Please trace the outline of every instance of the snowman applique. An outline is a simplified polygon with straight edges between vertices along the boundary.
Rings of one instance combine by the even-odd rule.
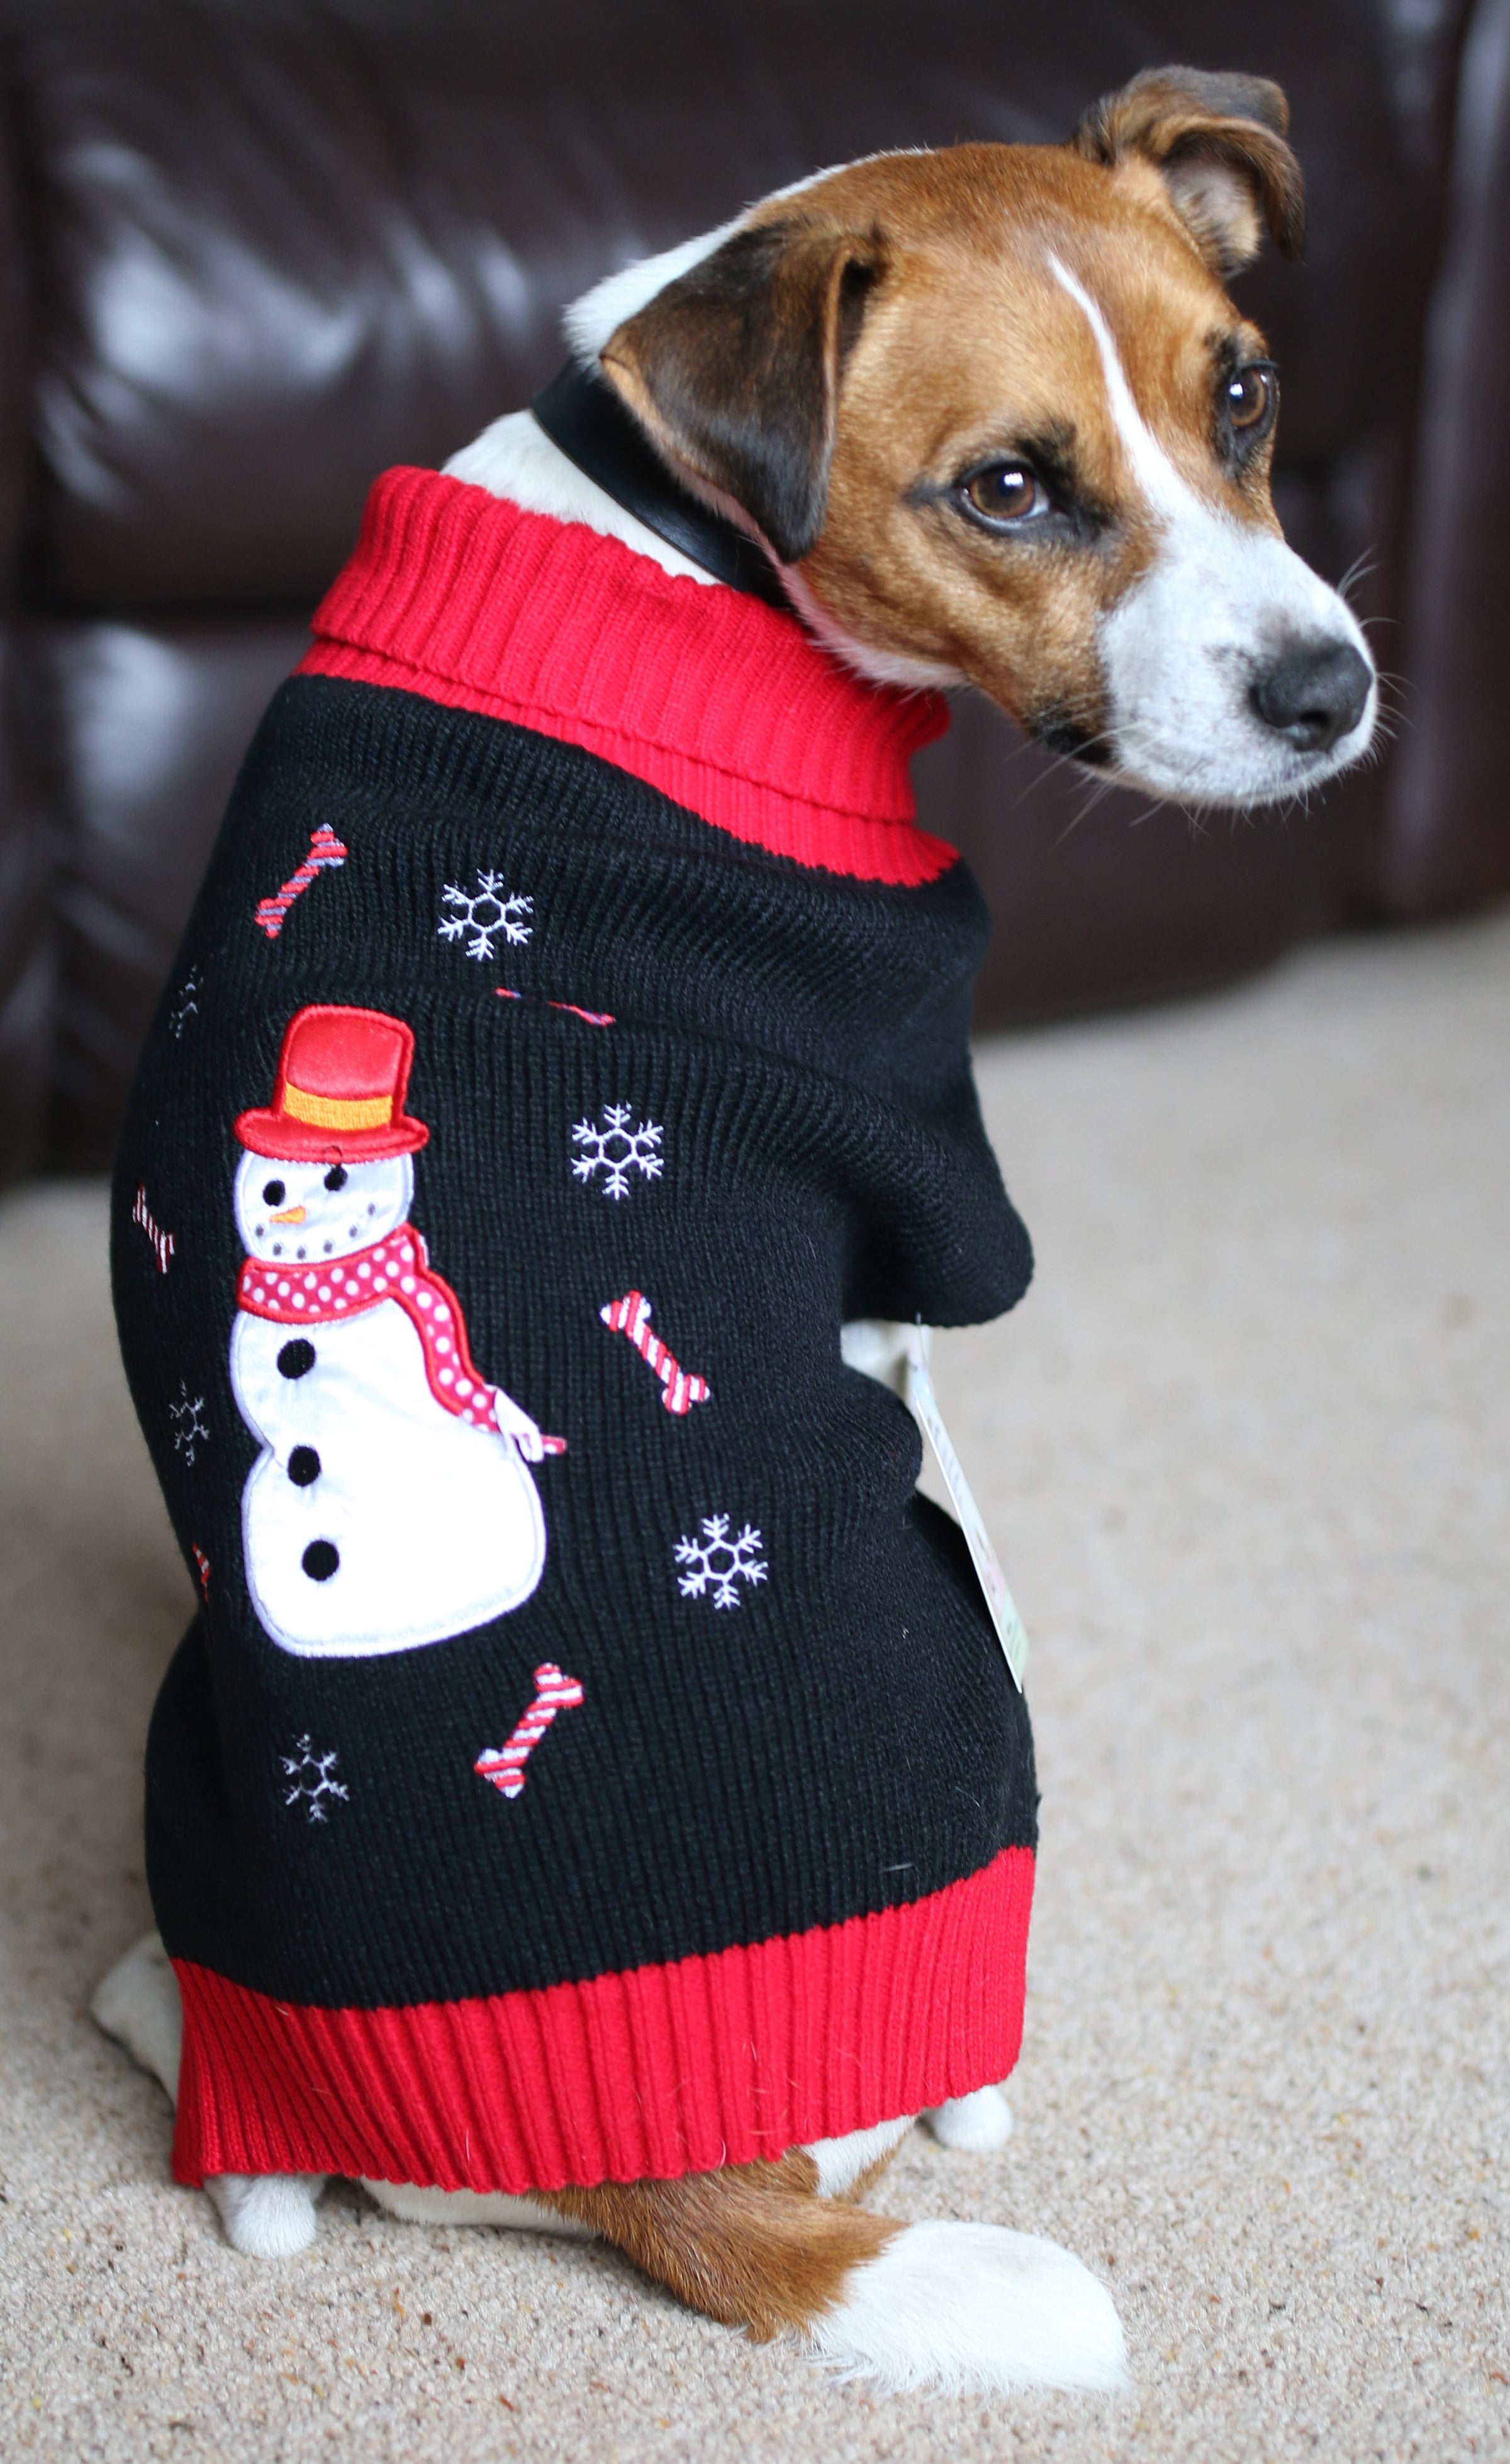
[[[245,1248],[229,1364],[235,1402],[263,1447],[243,1489],[244,1563],[252,1604],[274,1643],[300,1656],[379,1655],[444,1640],[518,1608],[537,1587],[545,1560],[545,1523],[530,1464],[563,1447],[473,1367],[458,1298],[429,1267],[424,1240],[410,1222],[414,1154],[428,1141],[428,1128],[404,1111],[415,1038],[405,1021],[354,1006],[303,1007],[285,1029],[271,1107],[241,1113],[234,1126],[245,1152],[236,1175],[233,1203]]]

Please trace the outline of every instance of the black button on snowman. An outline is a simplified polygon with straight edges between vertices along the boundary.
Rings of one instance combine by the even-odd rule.
[[[415,1153],[428,1141],[428,1128],[404,1111],[414,1040],[405,1022],[365,1009],[322,1004],[299,1010],[285,1031],[272,1106],[241,1114],[234,1126],[244,1149],[233,1199],[246,1251],[230,1357],[234,1399],[263,1448],[242,1493],[247,1582],[259,1617],[275,1643],[301,1656],[368,1656],[441,1641],[518,1608],[537,1586],[545,1560],[545,1521],[530,1465],[562,1447],[472,1365],[457,1296],[429,1267],[423,1239],[410,1223]]]

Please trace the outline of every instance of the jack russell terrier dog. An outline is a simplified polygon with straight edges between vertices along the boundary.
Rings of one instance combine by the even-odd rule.
[[[159,1928],[100,1987],[94,2012],[176,2099],[175,2172],[211,2191],[235,2248],[261,2255],[302,2247],[326,2176],[357,2177],[394,2214],[601,2234],[703,2313],[897,2385],[1117,2386],[1123,2338],[1105,2289],[1052,2243],[982,2225],[881,2219],[858,2204],[920,2112],[946,2145],[998,2145],[1018,2034],[1038,1805],[1027,1720],[952,1522],[914,1495],[919,1442],[891,1382],[910,1327],[990,1318],[1024,1288],[1031,1258],[981,1131],[964,1037],[984,913],[954,853],[912,825],[907,758],[944,723],[940,691],[974,684],[1057,754],[1196,808],[1300,796],[1364,755],[1376,723],[1376,676],[1353,614],[1284,544],[1268,493],[1278,389],[1263,340],[1222,288],[1269,232],[1293,255],[1302,212],[1282,95],[1264,80],[1167,68],[1098,102],[1063,147],[981,144],[868,158],[773,195],[718,231],[607,278],[568,312],[571,368],[436,473],[391,472],[250,756],[180,959],[195,1000],[169,993],[148,1044],[118,1181],[114,1274],[127,1371],[202,1607],[163,1687],[148,1749],[148,1865]]]

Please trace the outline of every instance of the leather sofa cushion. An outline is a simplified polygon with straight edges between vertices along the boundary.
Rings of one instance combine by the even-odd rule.
[[[57,602],[95,608],[309,603],[350,547],[367,480],[388,462],[436,463],[500,410],[518,407],[559,361],[559,306],[602,271],[715,223],[776,184],[867,149],[974,137],[1060,139],[1094,94],[1156,58],[1211,56],[1207,0],[1093,0],[1073,17],[999,0],[957,0],[941,15],[921,0],[559,0],[546,12],[483,0],[409,0],[381,8],[151,0],[77,12],[55,0],[16,63],[19,107],[49,194],[37,415],[50,489],[41,515],[39,577]],[[1248,286],[1285,369],[1284,454],[1305,466],[1373,429],[1409,387],[1436,185],[1420,137],[1456,11],[1404,11],[1270,0],[1257,51],[1293,96],[1295,139],[1312,173],[1314,244],[1304,274],[1267,263]]]
[[[108,1155],[142,1037],[170,965],[241,758],[270,696],[308,646],[304,619],[283,612],[263,617],[156,624],[58,619],[30,625],[25,641],[26,704],[53,809],[64,826],[55,898],[61,966],[53,1081],[52,1162],[96,1169]]]
[[[18,715],[23,692],[17,673],[15,627],[0,620],[0,1181],[34,1165],[39,1158],[48,1089],[52,1026],[58,973],[57,940],[52,911],[54,864],[47,820],[23,759]]]
[[[1377,861],[1378,903],[1397,915],[1448,911],[1505,894],[1510,886],[1510,802],[1505,781],[1506,561],[1510,542],[1510,458],[1506,450],[1510,376],[1510,11],[1505,0],[1477,11],[1463,64],[1463,100],[1455,131],[1455,216],[1432,318],[1408,556],[1411,586],[1407,625],[1396,654],[1412,684],[1389,785],[1388,821]]]

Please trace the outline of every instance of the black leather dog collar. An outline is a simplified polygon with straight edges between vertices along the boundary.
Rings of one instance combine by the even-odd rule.
[[[531,407],[537,424],[567,457],[620,505],[667,543],[726,584],[784,610],[790,605],[771,561],[754,539],[703,504],[671,476],[610,387],[572,362],[534,398]]]

